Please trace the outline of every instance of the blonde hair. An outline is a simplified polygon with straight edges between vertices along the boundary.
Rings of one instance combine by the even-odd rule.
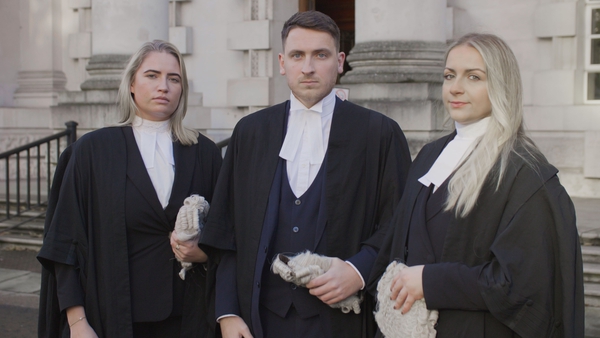
[[[187,112],[188,91],[189,91],[187,76],[185,65],[181,54],[175,46],[168,42],[160,40],[153,41],[144,43],[140,49],[131,57],[123,73],[122,79],[119,88],[117,102],[120,114],[120,119],[118,125],[124,126],[132,124],[138,110],[131,93],[131,86],[135,78],[136,73],[145,59],[150,53],[157,52],[164,52],[173,55],[178,61],[180,67],[182,92],[178,105],[174,113],[170,116],[169,122],[173,140],[185,145],[197,144],[198,132],[192,129],[183,126],[183,120]]]
[[[539,152],[533,142],[525,135],[523,124],[522,85],[518,63],[512,51],[504,41],[495,35],[471,33],[464,36],[450,46],[446,54],[446,60],[451,50],[458,46],[467,45],[476,49],[482,57],[486,68],[487,78],[488,94],[492,107],[491,118],[485,133],[478,141],[473,151],[456,170],[450,180],[448,188],[449,193],[446,205],[446,210],[455,209],[456,217],[465,217],[473,210],[486,179],[491,175],[492,182],[496,181],[496,190],[499,187],[508,164],[509,154],[514,153],[522,157],[516,150],[518,146],[533,156],[522,159],[527,163],[535,167],[532,158],[536,161]]]

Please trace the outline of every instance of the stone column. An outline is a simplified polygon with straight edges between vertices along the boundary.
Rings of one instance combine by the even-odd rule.
[[[14,102],[17,107],[28,107],[45,108],[57,103],[58,94],[65,90],[66,76],[62,71],[61,58],[62,39],[60,30],[61,26],[60,1],[52,0],[20,0],[20,21],[21,25],[20,36],[20,66],[17,79],[18,87],[14,95]]]
[[[99,128],[116,123],[118,119],[116,105],[116,99],[122,73],[130,56],[144,43],[156,39],[168,40],[169,34],[169,2],[165,0],[72,0],[81,4],[73,7],[87,7],[91,1],[91,57],[86,67],[89,77],[81,85],[81,91],[64,92],[59,98],[58,105],[52,107],[52,127],[61,129],[66,121],[73,120],[79,122],[79,129],[84,133],[89,130]]]
[[[349,100],[381,112],[395,119],[407,134],[412,154],[416,153],[422,145],[434,136],[432,132],[442,129],[444,117],[443,109],[440,104],[444,53],[446,48],[446,0],[356,0],[356,44],[347,58],[352,69],[341,78],[342,87],[350,89]]]
[[[168,1],[162,0],[139,1],[135,0],[92,0],[92,56],[86,68],[91,77],[81,85],[81,90],[97,90],[118,89],[121,73],[129,57],[145,42],[155,39],[168,40],[169,32],[169,14]]]

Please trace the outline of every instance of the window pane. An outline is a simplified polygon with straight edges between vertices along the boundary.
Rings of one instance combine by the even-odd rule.
[[[600,64],[600,38],[596,38],[598,39],[592,39],[591,42],[591,64]]]
[[[598,9],[594,9],[591,11],[592,15],[591,22],[592,20],[591,29],[591,34],[600,34],[600,8],[596,8]]]
[[[600,73],[588,73],[588,100],[600,100]]]

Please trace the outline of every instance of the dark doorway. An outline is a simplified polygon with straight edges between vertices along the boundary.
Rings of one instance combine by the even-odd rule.
[[[335,21],[339,27],[341,32],[340,50],[344,52],[347,56],[354,45],[355,41],[355,0],[299,0],[299,7],[300,11],[315,10],[325,13]],[[351,69],[346,60],[344,67],[344,73]]]

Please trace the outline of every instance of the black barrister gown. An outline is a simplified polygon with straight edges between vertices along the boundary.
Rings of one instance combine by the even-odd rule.
[[[556,176],[558,171],[539,153],[537,165],[533,168],[525,163],[523,157],[533,161],[533,155],[518,147],[517,154],[511,154],[507,170],[498,189],[489,179],[483,188],[475,207],[466,218],[456,218],[451,211],[440,261],[433,262],[431,257],[416,257],[416,260],[427,261],[423,274],[424,295],[428,308],[440,310],[437,328],[437,338],[452,337],[584,337],[584,316],[582,260],[573,204]],[[389,262],[396,260],[405,262],[414,250],[406,250],[409,233],[412,229],[411,218],[423,210],[415,210],[416,200],[422,185],[417,180],[429,170],[449,140],[453,138],[452,134],[423,147],[409,173],[406,189],[390,225],[393,229],[387,236],[371,274],[369,290],[375,294],[377,283]],[[470,269],[477,272],[474,290],[464,290],[461,270]],[[471,292],[484,301],[481,308],[464,301]],[[409,248],[416,243],[410,242]]]
[[[336,98],[327,151],[325,169],[326,226],[321,239],[326,241],[327,252],[318,252],[324,255],[346,259],[358,253],[362,245],[368,245],[378,250],[383,239],[385,221],[389,220],[404,188],[405,179],[411,161],[406,141],[402,132],[396,122],[378,113]],[[200,241],[201,245],[205,245],[210,258],[214,263],[223,252],[235,250],[237,261],[237,279],[231,282],[236,284],[241,316],[253,332],[252,317],[257,315],[258,304],[251,301],[258,298],[258,287],[254,281],[261,276],[254,275],[257,264],[257,253],[269,195],[279,159],[279,154],[285,133],[285,118],[289,111],[289,101],[252,114],[242,119],[236,126],[229,144],[217,185],[210,215]],[[366,297],[360,315],[339,313],[332,321],[332,334],[341,337],[358,337],[373,336],[372,298]]]
[[[221,161],[221,155],[213,142],[200,134],[197,145],[186,146],[174,141],[175,178],[168,206],[163,210],[159,202],[136,145],[131,127],[114,127],[101,129],[85,135],[61,156],[50,198],[46,222],[44,245],[37,258],[43,263],[42,284],[40,298],[39,337],[69,337],[69,329],[65,314],[59,312],[53,268],[53,262],[72,265],[77,269],[84,294],[87,320],[100,337],[132,337],[132,291],[130,287],[130,273],[126,219],[136,215],[127,214],[126,188],[139,190],[140,197],[136,211],[144,210],[144,215],[138,216],[158,219],[159,228],[164,227],[165,242],[160,251],[170,250],[168,234],[174,227],[175,219],[184,199],[195,192],[211,200]],[[173,285],[179,277],[172,278],[180,268],[171,251],[170,265],[156,264],[156,277],[147,282],[166,285],[164,294],[146,296],[164,300],[166,309],[158,309],[168,316],[174,303],[183,303],[182,337],[206,337],[209,333],[209,302],[206,274],[201,264],[196,266],[186,274],[183,300],[173,299]]]

